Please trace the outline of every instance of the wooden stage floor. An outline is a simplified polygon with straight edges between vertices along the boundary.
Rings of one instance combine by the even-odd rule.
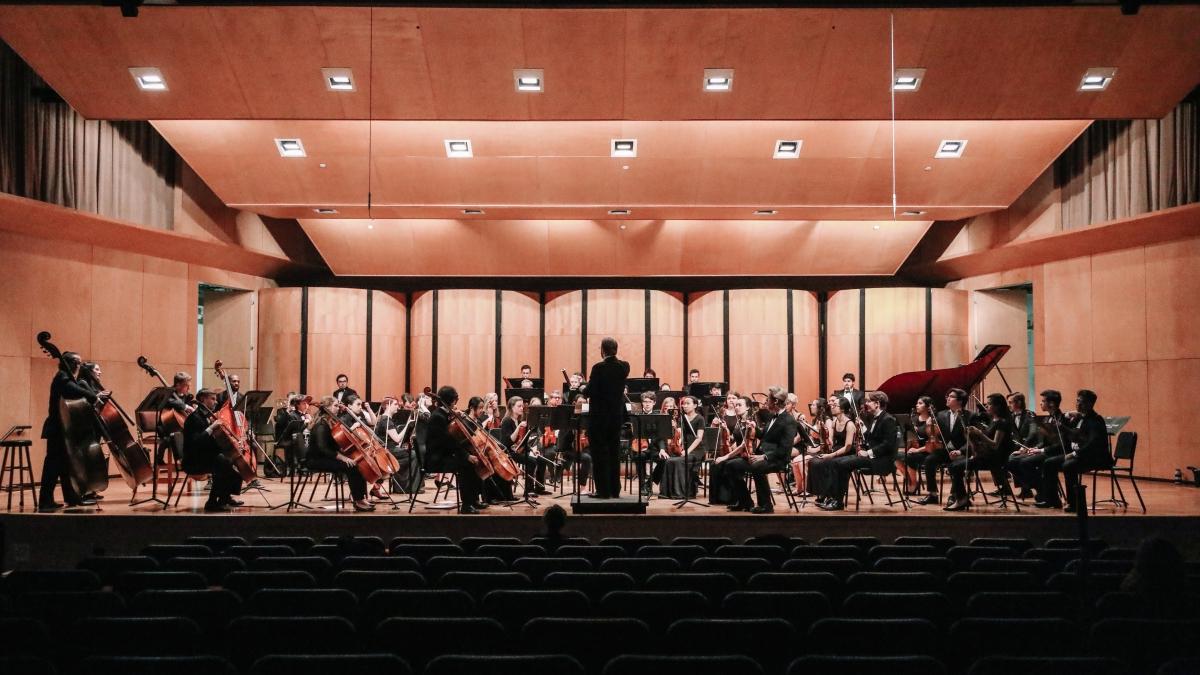
[[[374,513],[335,512],[321,485],[310,510],[267,509],[268,504],[285,503],[289,492],[286,481],[263,480],[268,492],[251,491],[241,496],[247,505],[227,514],[206,514],[202,509],[207,493],[188,490],[178,505],[164,509],[156,504],[129,505],[131,489],[114,479],[98,508],[80,508],[49,514],[34,513],[27,502],[25,511],[18,511],[14,493],[13,511],[0,513],[0,543],[4,567],[68,566],[83,557],[101,551],[110,554],[135,554],[147,543],[180,542],[190,535],[238,534],[248,539],[268,535],[371,535],[383,537],[441,535],[457,538],[465,536],[513,536],[528,538],[541,533],[540,513],[556,502],[570,509],[570,498],[541,497],[539,505],[493,506],[481,515],[461,516],[452,511],[417,508],[409,515],[406,502],[399,510],[381,502]],[[656,536],[666,542],[677,536],[728,536],[736,540],[767,534],[798,536],[814,542],[825,536],[875,536],[886,542],[902,535],[952,536],[962,544],[981,536],[1024,536],[1036,542],[1052,537],[1078,537],[1082,523],[1077,516],[1023,506],[1020,512],[981,504],[966,513],[948,513],[934,506],[886,507],[879,493],[873,506],[864,499],[859,511],[823,512],[810,504],[798,513],[786,511],[782,495],[776,494],[777,506],[773,516],[727,512],[724,506],[673,508],[674,500],[651,498],[645,515],[572,515],[566,533],[598,540],[607,536]],[[1145,536],[1156,534],[1173,540],[1193,557],[1200,557],[1200,488],[1144,479],[1138,482],[1150,513],[1142,514],[1136,502],[1127,510],[1103,504],[1085,520],[1090,535],[1117,545],[1133,546]],[[1099,483],[1100,499],[1108,497],[1108,485]],[[1122,483],[1127,497],[1134,498],[1128,481]],[[422,497],[432,497],[432,483]],[[0,493],[1,507],[9,495]]]

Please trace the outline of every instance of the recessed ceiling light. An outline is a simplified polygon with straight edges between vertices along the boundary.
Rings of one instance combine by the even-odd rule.
[[[917,210],[908,210],[901,213],[902,216],[920,216],[925,214],[925,211]]]
[[[794,159],[798,158],[803,140],[777,140],[775,146],[773,157],[775,159]]]
[[[446,139],[444,142],[446,153],[448,158],[469,158],[473,157],[473,151],[471,141],[466,139]]]
[[[630,209],[612,209],[608,211],[608,215],[612,215],[621,216],[630,215],[631,211]]]
[[[521,92],[535,93],[544,91],[544,77],[542,69],[513,69],[514,84],[516,91]]]
[[[637,157],[637,139],[612,139],[610,157]]]
[[[618,227],[622,230],[626,230],[626,225],[624,224],[622,224]]]
[[[348,68],[322,68],[321,71],[326,88],[331,91],[346,92],[352,92],[356,89],[353,77],[352,70]]]
[[[901,68],[894,71],[894,91],[915,91],[919,89],[924,77],[925,72],[925,68]]]
[[[770,216],[775,215],[778,211],[771,209],[761,209],[754,211],[754,215],[761,216]]]
[[[1090,68],[1085,73],[1080,82],[1079,91],[1101,91],[1107,88],[1115,76],[1117,68]]]
[[[314,208],[313,211],[318,214],[325,215],[329,215],[336,214],[339,212],[335,209],[331,208]]]
[[[368,222],[367,229],[372,230],[374,229],[374,225],[369,223]]]
[[[300,158],[307,157],[301,139],[286,139],[276,138],[275,143],[281,157],[290,158]]]
[[[481,209],[465,209],[461,211],[465,215],[482,215],[486,212]]]
[[[137,67],[128,69],[140,89],[144,91],[167,91],[168,89],[165,79],[158,68],[148,67]]]
[[[732,90],[734,71],[733,69],[704,69],[703,90],[710,92],[727,92]]]
[[[961,157],[968,141],[966,140],[942,140],[934,156],[936,158],[957,158]]]
[[[877,224],[873,225],[873,227],[874,230],[880,230],[881,228],[881,226]]]

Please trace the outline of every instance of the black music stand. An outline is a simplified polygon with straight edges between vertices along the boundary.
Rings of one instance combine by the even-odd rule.
[[[286,502],[276,505],[268,506],[268,510],[273,510],[285,507],[288,512],[297,507],[313,510],[312,506],[295,499],[299,493],[298,477],[299,469],[299,449],[292,451],[292,461],[288,462],[289,498]],[[297,434],[303,434],[305,423],[301,420],[292,420],[284,431],[289,437],[294,439]],[[287,461],[285,452],[285,462]]]
[[[166,441],[163,435],[162,415],[170,398],[174,393],[174,388],[162,386],[152,389],[137,406],[135,413],[138,426],[141,431],[151,431],[149,427],[152,423],[155,436],[155,447],[151,456],[153,477],[150,497],[130,503],[130,507],[146,503],[156,503],[161,505],[164,511],[168,508],[171,495],[170,488],[165,500],[158,497],[158,486],[160,463],[160,454],[158,446]]]
[[[690,383],[687,388],[688,394],[700,400],[702,400],[710,396],[711,389],[715,387],[720,390],[722,398],[729,390],[728,383],[717,381],[700,382]]]
[[[652,378],[627,378],[626,382],[627,390],[630,395],[639,394],[647,391],[656,392],[659,390],[660,382],[659,378],[654,377]]]
[[[684,391],[678,390],[661,390],[656,393],[655,410],[659,412],[662,408],[662,403],[665,398],[674,398],[677,408],[681,398],[688,394]]]
[[[692,469],[696,466],[691,453],[684,448],[683,462],[685,469],[684,498],[676,502],[673,506],[676,510],[687,504],[695,504],[707,508],[712,505],[695,500],[688,495],[693,486]],[[715,442],[717,434],[711,434],[714,441],[711,445],[706,442],[710,434],[706,433],[702,435],[700,448],[704,450],[701,457],[706,457],[710,449],[715,453]],[[682,415],[679,424],[686,424]],[[701,427],[701,431],[712,427]]]
[[[503,377],[502,380],[505,385],[505,388],[520,389],[522,381],[527,380],[531,382],[530,389],[544,389],[544,378],[538,377],[527,377],[518,376],[514,377]]]
[[[276,475],[281,475],[279,469],[271,455],[267,454],[265,450],[259,442],[257,429],[269,422],[273,408],[266,405],[272,392],[271,390],[252,390],[239,397],[238,403],[235,407],[235,411],[242,412],[248,423],[250,431],[250,438],[256,447],[256,451],[261,453]]]
[[[504,391],[504,401],[502,402],[506,407],[508,401],[515,396],[521,397],[527,404],[535,397],[545,400],[545,393],[544,389],[538,388],[506,388]]]

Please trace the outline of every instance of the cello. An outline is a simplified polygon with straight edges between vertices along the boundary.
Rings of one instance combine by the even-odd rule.
[[[231,438],[232,447],[225,448],[228,456],[243,481],[250,482],[257,478],[257,470],[256,457],[247,440],[246,423],[243,415],[233,409],[232,391],[228,375],[224,372],[221,360],[216,360],[214,367],[215,374],[225,382],[225,390],[229,395],[213,414]]]
[[[383,478],[389,478],[400,470],[399,462],[387,448],[386,444],[380,439],[363,419],[343,404],[343,408],[357,421],[358,425],[351,427],[351,432],[358,436],[369,449],[373,460],[383,474]]]
[[[108,457],[103,446],[109,441],[102,434],[102,426],[94,407],[86,399],[68,400],[60,398],[58,411],[63,429],[64,443],[66,447],[69,467],[68,475],[76,492],[81,495],[91,492],[101,492],[108,487]],[[57,347],[50,342],[51,336],[50,332],[42,331],[37,336],[37,341],[47,355],[59,361],[60,368],[78,384],[80,379],[71,375],[71,366]]]
[[[182,413],[171,408],[163,408],[158,415],[158,427],[164,437],[179,432],[183,430],[187,415],[190,411]],[[136,363],[150,376],[156,378],[163,388],[169,388],[159,371],[149,364],[145,356],[139,356]]]
[[[471,422],[468,416],[451,408],[427,387],[424,392],[433,402],[444,410],[449,417],[449,432],[451,437],[466,444],[469,452],[476,457],[477,461],[474,466],[477,475],[482,481],[494,475],[505,481],[515,480],[521,474],[515,463],[498,441],[478,425]]]
[[[326,415],[332,438],[340,453],[353,460],[356,468],[369,486],[385,478],[385,474],[375,460],[373,448],[360,436],[339,419],[335,412],[323,406],[318,406],[319,410]]]

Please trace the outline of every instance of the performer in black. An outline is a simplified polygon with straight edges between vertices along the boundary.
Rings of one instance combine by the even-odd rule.
[[[448,412],[439,406],[435,406],[429,416],[426,441],[426,464],[428,472],[450,471],[455,473],[461,501],[460,514],[475,514],[488,506],[480,503],[481,482],[475,470],[476,457],[467,450],[461,442],[450,435],[450,420]],[[450,386],[443,386],[438,390],[437,395],[444,405],[453,410],[459,399],[458,391]]]
[[[1040,508],[1054,508],[1060,505],[1057,490],[1058,471],[1063,473],[1065,492],[1067,496],[1067,505],[1064,510],[1072,513],[1078,508],[1086,508],[1086,504],[1076,503],[1080,475],[1088,472],[1113,466],[1113,458],[1108,446],[1107,428],[1103,417],[1094,411],[1097,396],[1095,392],[1085,389],[1077,391],[1075,415],[1067,414],[1059,429],[1070,446],[1068,454],[1046,458],[1043,467],[1042,488],[1036,506]]]
[[[38,502],[39,510],[46,512],[62,509],[63,505],[54,501],[54,491],[57,483],[61,480],[64,500],[68,506],[88,506],[97,503],[92,499],[85,499],[78,494],[69,477],[69,460],[58,402],[63,398],[70,400],[83,398],[94,404],[99,398],[97,393],[90,388],[77,382],[82,362],[80,355],[73,352],[63,352],[62,357],[63,362],[51,382],[49,396],[48,415],[43,425],[41,437],[47,441],[46,454],[43,465],[40,495]],[[64,369],[63,365],[70,367],[69,371]]]
[[[752,455],[750,459],[738,458],[725,462],[725,471],[730,489],[734,496],[735,503],[727,508],[731,511],[749,511],[757,514],[773,512],[770,487],[768,477],[770,473],[786,470],[793,442],[797,432],[797,425],[793,416],[785,411],[787,394],[783,387],[769,387],[766,401],[768,418],[764,426],[757,432],[760,454]],[[754,506],[744,479],[747,473],[753,474],[759,506]]]
[[[857,469],[869,467],[876,475],[887,476],[895,470],[894,464],[898,449],[897,420],[887,412],[888,398],[885,392],[873,391],[865,397],[866,416],[863,443],[857,453],[831,460],[836,482],[834,488],[836,496],[828,501],[818,502],[817,506],[823,510],[842,510],[845,506],[843,498],[847,491],[851,472]]]
[[[352,395],[359,396],[356,391],[348,386],[348,376],[343,373],[336,375],[336,383],[337,387],[331,395],[341,403],[347,403],[347,398]]]
[[[1009,494],[1008,482],[1002,468],[1013,449],[1013,426],[1009,409],[1003,395],[994,393],[987,396],[987,413],[989,417],[987,425],[982,431],[974,425],[968,429],[968,458],[964,456],[955,459],[948,465],[953,487],[945,511],[959,511],[967,508],[970,503],[966,472],[968,468],[991,471],[999,488],[998,494]]]
[[[1018,497],[1023,499],[1035,495],[1036,501],[1057,501],[1041,499],[1041,494],[1034,495],[1034,490],[1041,490],[1043,464],[1049,458],[1063,455],[1063,446],[1058,429],[1065,423],[1061,409],[1062,395],[1058,390],[1048,389],[1040,393],[1040,407],[1042,411],[1052,423],[1048,431],[1034,423],[1031,435],[1023,435],[1018,427],[1017,441],[1024,446],[1016,449],[1011,455],[1006,467],[1013,476],[1015,485],[1020,489]]]
[[[305,431],[311,421],[309,414],[309,408],[312,400],[310,396],[297,394],[290,397],[288,407],[280,410],[275,417],[275,427],[274,436],[275,448],[283,448],[286,468],[289,473],[294,470],[300,458],[304,457],[307,451],[307,441]]]
[[[583,393],[587,395],[590,404],[588,434],[594,466],[595,497],[601,499],[616,498],[620,491],[619,463],[618,456],[620,434],[626,411],[624,394],[630,367],[628,363],[617,358],[618,344],[616,340],[606,336],[601,342],[601,353],[603,360],[593,365],[588,382],[583,387]]]
[[[947,392],[945,401],[946,409],[937,412],[936,419],[940,434],[944,442],[944,447],[929,454],[925,459],[923,465],[926,481],[926,496],[915,503],[923,505],[936,505],[941,500],[938,493],[937,472],[938,468],[962,457],[967,449],[966,425],[968,412],[964,410],[967,394],[963,389],[955,388]]]
[[[322,399],[320,416],[311,429],[309,452],[306,459],[307,469],[338,474],[344,477],[352,495],[354,510],[359,511],[374,511],[375,507],[367,498],[367,488],[365,479],[356,467],[354,460],[342,453],[332,434],[332,425],[329,418],[336,408],[336,399],[331,396]],[[352,426],[355,421],[348,415],[344,413],[338,415],[339,422],[347,426]]]
[[[231,408],[238,411],[238,406],[242,404],[243,395],[240,392],[240,376],[233,374],[228,375],[229,385],[229,390],[222,391],[218,396],[217,403],[218,407],[224,404],[227,400],[231,400]]]
[[[856,378],[853,373],[847,372],[842,376],[843,388],[835,391],[831,393],[831,397],[836,397],[842,400],[845,405],[843,406],[851,420],[857,420],[859,416],[859,412],[864,403],[864,395],[862,391],[856,388]]]
[[[205,512],[230,512],[232,507],[241,506],[242,502],[233,497],[241,491],[242,480],[231,459],[221,451],[213,434],[221,424],[210,417],[216,408],[218,396],[210,389],[201,389],[196,396],[198,405],[186,419],[183,432],[184,448],[181,464],[184,471],[190,474],[211,474],[211,486],[208,499],[204,507]]]

